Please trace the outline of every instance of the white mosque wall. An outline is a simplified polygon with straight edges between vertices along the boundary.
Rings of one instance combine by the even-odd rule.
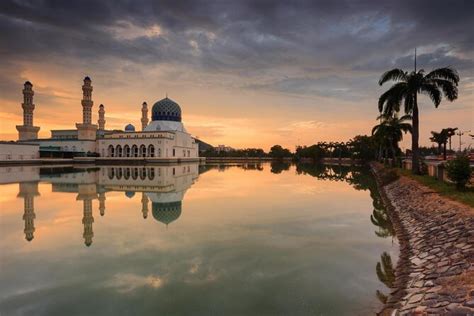
[[[0,142],[0,161],[5,160],[24,160],[39,159],[39,145],[37,144],[12,143],[8,142]]]
[[[41,147],[60,147],[60,151],[70,152],[68,151],[77,152],[82,152],[86,153],[89,152],[93,153],[97,152],[96,140],[62,140],[48,139],[46,140],[41,140],[38,142]]]
[[[149,157],[170,159],[191,158],[198,158],[198,145],[188,133],[177,131],[169,132],[122,132],[106,135],[102,138],[98,140],[98,152],[101,157],[122,159],[138,157]]]

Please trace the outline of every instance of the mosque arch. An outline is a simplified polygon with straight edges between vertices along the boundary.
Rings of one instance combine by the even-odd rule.
[[[130,177],[130,168],[126,167],[128,168],[125,168],[124,173],[124,179],[128,180]]]
[[[108,176],[111,181],[113,179],[115,175],[114,168],[108,168]]]
[[[130,157],[131,152],[130,147],[129,145],[125,145],[124,148],[124,157]]]
[[[146,168],[141,168],[140,171],[140,178],[141,180],[145,180],[146,178],[146,173],[147,175]]]
[[[116,157],[122,157],[122,147],[121,145],[117,145],[116,148]]]
[[[155,177],[155,170],[152,166],[150,169],[149,167],[148,174],[148,178],[149,180],[153,180]]]
[[[138,157],[138,149],[137,145],[133,145],[132,148],[132,156],[134,157]]]
[[[141,145],[140,148],[140,157],[146,157],[146,147],[145,145]]]
[[[154,157],[155,155],[155,149],[154,145],[150,144],[148,147],[148,157]]]
[[[138,176],[138,168],[132,168],[132,178],[133,180],[137,180]]]
[[[109,145],[108,148],[108,157],[114,157],[114,150],[115,152],[113,145]]]

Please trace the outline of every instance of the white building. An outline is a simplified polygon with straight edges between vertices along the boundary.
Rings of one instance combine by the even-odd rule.
[[[92,94],[93,89],[90,77],[85,77],[82,88],[83,98],[81,102],[83,115],[82,122],[76,124],[76,129],[60,130],[51,130],[51,138],[45,139],[39,139],[37,135],[40,128],[33,126],[33,111],[35,107],[33,103],[33,85],[27,81],[23,89],[24,100],[22,107],[24,111],[24,124],[16,127],[19,132],[19,143],[24,142],[39,145],[39,152],[37,156],[46,157],[71,158],[77,156],[96,156],[98,161],[107,160],[168,161],[192,161],[199,160],[198,145],[195,140],[186,130],[183,125],[180,106],[175,102],[167,97],[154,103],[151,109],[151,122],[148,118],[148,107],[146,102],[142,103],[141,114],[142,131],[136,131],[134,126],[130,124],[126,125],[124,130],[105,130],[105,109],[103,105],[99,105],[99,118],[97,124],[92,124],[92,109],[93,105]],[[10,157],[17,156],[24,155],[19,153],[11,153]],[[0,157],[4,161],[7,157]],[[11,150],[16,151],[13,146]]]

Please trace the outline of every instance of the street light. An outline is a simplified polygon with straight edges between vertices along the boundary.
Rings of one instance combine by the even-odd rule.
[[[459,152],[461,152],[462,148],[462,136],[466,133],[472,132],[470,130],[464,131],[459,130],[456,134],[458,137],[459,135]]]

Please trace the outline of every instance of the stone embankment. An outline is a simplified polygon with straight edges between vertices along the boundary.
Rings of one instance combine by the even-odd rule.
[[[474,315],[474,209],[466,205],[458,203],[443,197],[415,181],[406,177],[402,177],[386,185],[382,185],[384,169],[379,165],[373,164],[372,168],[378,180],[382,197],[390,212],[400,245],[400,255],[396,270],[395,287],[391,293],[385,308],[382,314],[403,315]]]

